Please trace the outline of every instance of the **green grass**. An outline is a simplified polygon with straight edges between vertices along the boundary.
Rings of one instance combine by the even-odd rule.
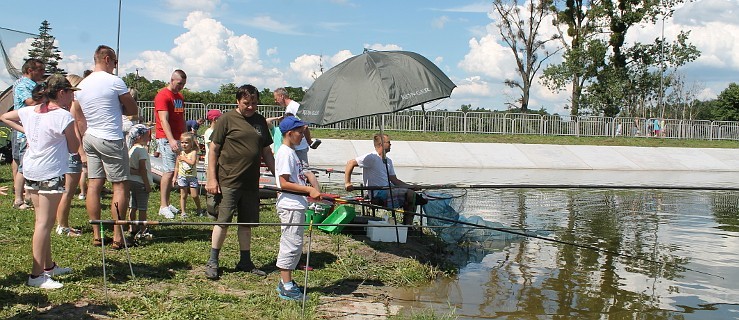
[[[258,227],[253,230],[252,257],[256,264],[269,274],[265,279],[249,274],[233,272],[238,258],[238,247],[234,226],[230,229],[221,256],[222,278],[218,281],[207,280],[203,274],[210,247],[211,228],[207,226],[160,226],[153,229],[155,240],[129,251],[135,277],[131,276],[125,251],[105,250],[107,284],[104,283],[101,248],[91,246],[92,237],[83,201],[74,198],[71,213],[71,225],[83,228],[82,237],[72,238],[52,234],[53,257],[60,265],[73,267],[73,273],[56,278],[66,285],[62,289],[49,291],[26,286],[25,282],[31,267],[31,241],[34,218],[33,212],[12,209],[12,195],[0,197],[0,244],[3,254],[0,264],[0,318],[28,319],[43,318],[71,319],[97,317],[141,319],[298,319],[301,315],[301,304],[279,299],[275,291],[278,275],[275,265],[280,232],[278,227]],[[319,308],[323,303],[322,297],[352,294],[360,286],[379,291],[377,295],[364,298],[368,300],[384,301],[383,287],[413,286],[427,283],[439,275],[455,271],[444,260],[443,248],[433,240],[415,246],[371,243],[361,236],[329,235],[313,231],[311,265],[317,268],[309,274],[309,299],[306,310],[306,318],[322,318]],[[278,222],[273,204],[266,204],[261,213],[261,222]],[[0,167],[0,185],[11,185],[9,164]],[[416,310],[409,318],[436,318],[430,310]],[[158,190],[151,194],[149,208],[158,208]],[[293,274],[297,282],[303,284],[304,272],[298,270]],[[209,221],[204,218],[190,218],[191,221]],[[106,196],[104,206],[109,205],[110,198]],[[156,211],[151,209],[153,218],[157,218]],[[109,217],[105,210],[102,217]]]
[[[391,131],[386,131],[390,136],[392,140],[401,141],[428,141],[451,142],[484,143],[504,143],[537,144],[580,145],[625,146],[650,147],[673,147],[696,148],[739,148],[739,141],[721,140],[687,140],[645,137],[618,137],[614,138],[608,137],[586,137],[564,136],[528,135],[484,134],[466,133],[413,132],[403,131]],[[347,139],[358,140],[371,140],[374,133],[380,131],[356,130],[335,130],[311,128],[312,135],[317,138]]]

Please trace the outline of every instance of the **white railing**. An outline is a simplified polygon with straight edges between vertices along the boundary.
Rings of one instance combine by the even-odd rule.
[[[654,119],[628,117],[568,116],[509,113],[442,111],[429,111],[407,110],[394,113],[352,119],[321,127],[328,129],[345,130],[349,129],[362,130],[377,130],[381,127],[387,130],[433,132],[495,134],[510,134],[578,136],[623,137],[658,137],[653,129]],[[729,140],[739,140],[739,121],[718,121],[675,119],[660,119],[660,137],[674,139]],[[225,111],[234,108],[236,104],[219,104],[185,103],[187,119],[204,118],[208,109],[215,109]],[[152,101],[139,101],[139,114],[143,122],[153,122],[154,110]],[[260,105],[259,112],[266,117],[276,117],[283,114],[284,109],[278,106]]]

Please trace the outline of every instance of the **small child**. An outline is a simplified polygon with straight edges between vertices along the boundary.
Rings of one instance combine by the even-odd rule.
[[[186,218],[186,202],[188,193],[193,199],[197,208],[196,213],[203,216],[204,212],[201,208],[199,196],[199,182],[197,177],[198,149],[194,133],[186,132],[181,135],[180,144],[181,142],[181,150],[175,165],[173,181],[175,186],[179,186],[181,195],[180,200],[180,209],[182,218]]]
[[[203,136],[205,145],[205,154],[204,163],[207,173],[207,168],[209,161],[209,151],[213,129],[217,120],[222,114],[221,110],[216,109],[212,109],[207,112],[206,117],[210,124],[209,128],[206,129]]]
[[[129,148],[129,164],[130,168],[129,185],[130,189],[129,214],[129,220],[137,220],[137,211],[139,220],[147,220],[147,210],[153,177],[150,173],[151,167],[148,151],[149,144],[151,140],[151,136],[149,128],[142,124],[136,124],[131,127],[127,134],[127,141]],[[135,242],[141,239],[150,239],[153,237],[146,227],[130,225],[129,230],[133,240]]]
[[[275,174],[278,178],[277,187],[287,191],[306,193],[313,198],[319,198],[320,194],[317,188],[310,186],[304,171],[303,163],[298,157],[294,149],[303,140],[306,124],[293,116],[288,116],[281,120],[279,127],[283,136],[283,147],[279,148],[275,156]],[[288,300],[301,300],[305,297],[301,289],[292,279],[292,271],[297,267],[302,251],[304,228],[300,226],[282,226],[279,248],[276,265],[280,272],[280,279],[277,288],[280,298]],[[281,223],[304,223],[307,197],[286,192],[281,192],[278,197],[276,207]]]

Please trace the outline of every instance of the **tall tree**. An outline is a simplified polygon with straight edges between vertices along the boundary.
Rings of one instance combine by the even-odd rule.
[[[573,89],[573,114],[577,116],[583,107],[593,113],[614,116],[620,112],[623,106],[635,103],[646,104],[650,101],[660,100],[651,96],[656,93],[660,97],[659,84],[663,80],[661,63],[666,63],[675,68],[698,57],[699,52],[687,42],[688,33],[681,33],[674,43],[666,44],[660,38],[651,44],[625,44],[627,32],[635,26],[656,22],[661,18],[671,16],[673,7],[685,0],[565,0],[552,7],[557,11],[558,25],[567,26],[573,45],[569,47],[564,56],[567,62],[545,69],[545,77],[550,88],[563,89],[563,84],[572,83]],[[668,51],[663,53],[663,45]]]
[[[546,39],[541,33],[541,25],[550,14],[551,0],[524,0],[523,6],[519,4],[519,0],[512,0],[504,2],[503,0],[493,0],[493,8],[500,18],[497,24],[502,39],[510,48],[516,60],[516,69],[519,79],[505,79],[505,84],[512,88],[518,88],[521,92],[520,103],[521,111],[525,113],[528,109],[531,88],[537,73],[544,62],[559,50],[549,51],[545,48],[546,43],[558,38],[556,34]]]
[[[550,89],[557,91],[563,90],[569,83],[570,87],[570,113],[574,116],[579,115],[581,95],[586,82],[597,74],[598,67],[604,65],[607,48],[605,43],[597,38],[601,29],[594,16],[595,11],[589,9],[594,1],[588,0],[559,0],[553,2],[551,8],[556,17],[554,23],[559,33],[559,39],[564,50],[562,63],[549,65],[543,72],[542,82]]]
[[[62,60],[61,53],[57,46],[54,45],[55,37],[50,34],[51,29],[50,24],[47,20],[43,20],[39,29],[39,36],[35,38],[31,45],[33,47],[29,50],[28,54],[30,58],[36,58],[42,60],[46,66],[45,70],[47,74],[53,74],[57,73],[66,74],[65,70],[58,67],[58,63]]]

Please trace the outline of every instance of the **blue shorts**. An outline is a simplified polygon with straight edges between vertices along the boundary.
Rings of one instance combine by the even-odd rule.
[[[157,141],[158,147],[158,151],[162,160],[162,165],[161,170],[166,173],[174,172],[176,158],[177,156],[172,150],[167,139],[165,138],[158,138]],[[179,146],[179,140],[178,143]]]
[[[404,188],[392,188],[392,198],[389,198],[389,190],[377,190],[373,191],[373,200],[383,202],[383,206],[389,208],[402,208],[405,203],[406,193],[408,189]]]
[[[69,157],[69,164],[67,172],[68,174],[72,174],[81,173],[82,171],[83,166],[80,155],[78,154],[70,154]]]
[[[13,160],[18,164],[18,172],[21,173],[23,172],[22,167],[22,160],[24,155],[27,148],[27,140],[25,135],[22,135],[22,137],[19,137],[22,133],[13,130],[11,136],[11,144],[12,152],[11,150]]]
[[[177,185],[182,188],[189,187],[198,189],[199,187],[199,182],[197,178],[197,177],[178,176],[177,179]]]

